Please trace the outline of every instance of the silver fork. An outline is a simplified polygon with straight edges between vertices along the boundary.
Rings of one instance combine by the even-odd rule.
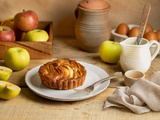
[[[102,83],[111,79],[117,78],[122,76],[123,75],[122,72],[117,72],[113,74],[108,77],[102,79],[98,81],[83,89],[72,89],[74,90],[81,93],[88,94],[86,93],[91,93],[94,89],[94,88],[98,83]]]

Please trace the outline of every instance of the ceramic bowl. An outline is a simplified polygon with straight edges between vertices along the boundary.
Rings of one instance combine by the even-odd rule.
[[[130,70],[126,71],[124,75],[125,77],[124,81],[125,85],[130,87],[131,86],[140,78],[144,78],[145,76],[146,75],[142,72],[137,70]]]
[[[113,29],[111,32],[112,36],[113,34],[114,40],[114,41],[119,43],[128,38],[130,38],[128,36],[124,35],[122,35],[115,33],[116,29]],[[156,46],[157,45],[152,45],[150,48],[151,54],[154,53]],[[130,30],[131,29],[134,27],[139,27],[139,25],[132,24],[128,24]],[[160,50],[159,53],[160,55]],[[155,29],[154,31],[156,31]],[[159,41],[159,43],[160,43],[160,42]]]
[[[122,35],[115,33],[116,29],[113,29],[111,32],[114,38],[115,43],[116,42],[120,42],[128,38],[128,36],[124,35]],[[139,27],[139,25],[132,24],[128,24],[129,29],[130,29],[134,27]]]

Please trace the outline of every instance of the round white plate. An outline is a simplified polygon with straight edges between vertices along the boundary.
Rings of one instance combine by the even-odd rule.
[[[100,93],[106,89],[109,85],[110,84],[110,80],[97,85],[94,90],[94,91],[89,94],[85,94],[79,93],[73,90],[74,89],[66,90],[57,90],[49,88],[42,84],[39,76],[38,71],[40,67],[41,66],[38,66],[28,71],[25,77],[25,81],[28,87],[34,92],[40,96],[48,99],[60,101],[74,101],[83,100],[94,96]],[[108,77],[108,74],[102,69],[98,67],[87,63],[82,62],[78,62],[81,64],[86,67],[87,73],[86,79],[83,85],[75,89],[79,89],[84,88],[99,80],[103,78]]]

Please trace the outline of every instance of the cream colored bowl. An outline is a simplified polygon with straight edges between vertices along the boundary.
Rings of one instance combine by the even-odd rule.
[[[130,87],[131,86],[140,78],[144,78],[145,76],[146,75],[142,72],[137,70],[130,70],[126,71],[124,75],[125,77],[124,81],[125,85]]]

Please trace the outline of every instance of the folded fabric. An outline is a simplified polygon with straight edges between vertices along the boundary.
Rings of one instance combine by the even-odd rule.
[[[156,72],[151,76],[150,81],[143,79],[138,79],[130,88],[127,86],[121,86],[117,87],[113,94],[106,99],[104,104],[103,109],[114,106],[123,108],[126,107],[133,111],[135,113],[140,114],[148,112],[152,110],[153,111],[160,111],[160,75],[160,71]]]

